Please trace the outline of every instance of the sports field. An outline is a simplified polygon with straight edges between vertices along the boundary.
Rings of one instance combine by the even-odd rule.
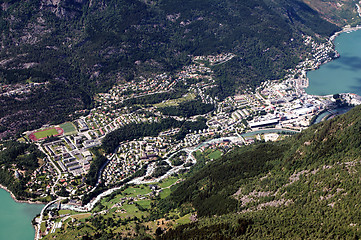
[[[60,124],[60,129],[61,127],[64,131],[64,134],[69,135],[76,134],[77,132],[77,131],[74,125],[70,122],[66,122],[62,124]]]
[[[29,135],[29,139],[35,141],[39,140],[44,139],[50,136],[56,136],[60,135],[64,133],[63,129],[58,127],[52,127],[54,128],[50,128],[42,130],[41,130],[34,132]]]

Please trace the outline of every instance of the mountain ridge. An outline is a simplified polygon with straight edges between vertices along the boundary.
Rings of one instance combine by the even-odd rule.
[[[282,0],[274,1],[222,1],[218,0],[193,1],[183,4],[176,0],[158,1],[138,1],[120,0],[104,1],[100,0],[86,1],[82,0],[44,1],[31,0],[24,2],[10,0],[1,2],[0,20],[2,24],[0,39],[0,81],[3,85],[30,82],[50,82],[39,95],[31,93],[26,96],[20,96],[16,99],[1,98],[2,106],[8,105],[17,110],[9,115],[8,109],[0,109],[0,129],[7,129],[0,133],[1,137],[12,136],[16,133],[36,128],[46,123],[54,123],[72,119],[72,113],[77,110],[89,109],[94,105],[93,97],[94,93],[106,91],[117,82],[127,81],[143,77],[150,78],[161,71],[171,73],[190,62],[190,55],[203,55],[222,52],[233,52],[238,56],[215,69],[218,87],[213,90],[212,95],[222,98],[233,94],[241,87],[255,87],[264,80],[282,78],[285,69],[293,68],[307,51],[302,41],[302,34],[316,35],[324,39],[340,28],[321,19],[318,13],[299,1]],[[66,106],[60,107],[60,99],[70,101]],[[46,118],[38,117],[40,111]],[[53,109],[47,114],[47,108]]]

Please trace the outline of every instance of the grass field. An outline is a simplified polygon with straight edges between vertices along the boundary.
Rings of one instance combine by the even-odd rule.
[[[217,150],[213,152],[208,155],[208,158],[211,159],[217,159],[221,157],[222,153],[221,151]]]
[[[191,222],[190,217],[191,217],[191,213],[190,213],[188,214],[187,214],[184,216],[176,220],[176,223],[181,224],[186,224]]]
[[[72,215],[80,213],[75,211],[69,210],[59,210],[58,214],[59,212],[59,215],[69,214]]]
[[[168,178],[164,180],[160,183],[158,184],[160,188],[166,188],[170,186],[176,182],[177,182],[179,178],[171,177]]]
[[[58,131],[54,128],[49,128],[51,129],[48,129],[40,131],[34,133],[34,136],[38,139],[46,138],[47,137],[51,136],[58,135]]]
[[[163,199],[164,199],[170,195],[171,191],[169,188],[165,188],[165,190],[164,188],[160,194],[160,198]]]
[[[143,212],[139,210],[137,206],[134,204],[126,204],[121,208],[123,209],[127,212],[125,213],[118,213],[118,217],[119,216],[123,218],[133,217],[136,216],[137,218],[141,218],[142,216],[149,215],[147,212]]]
[[[60,127],[64,130],[64,134],[69,135],[76,134],[77,132],[77,131],[74,125],[70,122],[66,122],[60,125]]]
[[[77,214],[72,216],[72,218],[77,219],[77,220],[84,219],[90,217],[91,217],[91,213],[86,213],[82,214]]]
[[[194,93],[190,93],[185,96],[180,98],[169,100],[163,103],[159,103],[154,105],[156,107],[160,108],[174,106],[178,106],[180,103],[193,100],[197,97],[196,96]]]
[[[130,187],[124,190],[123,194],[130,194],[126,196],[130,197],[136,197],[138,195],[144,195],[149,193],[152,191],[148,188],[150,187],[141,186],[143,187],[143,189],[140,187]]]
[[[112,198],[111,199],[107,198],[103,198],[101,201],[101,203],[102,205],[108,207],[106,208],[111,208],[114,204],[120,202],[120,199],[124,197],[136,197],[139,195],[145,195],[151,192],[151,191],[148,186],[144,186],[140,185],[142,186],[129,187],[127,188],[123,191]],[[100,209],[96,209],[93,211],[97,211]]]
[[[144,208],[149,209],[151,206],[151,200],[138,200],[137,203],[138,204]]]

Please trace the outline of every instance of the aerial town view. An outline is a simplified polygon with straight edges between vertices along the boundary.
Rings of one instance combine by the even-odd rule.
[[[354,1],[260,0],[248,1],[185,1],[173,0],[155,1],[105,0],[43,1],[0,1],[0,166],[0,214],[0,238],[20,239],[162,239],[358,239],[361,235],[359,228],[361,211],[358,207],[361,165],[360,112],[361,98],[358,47],[361,36],[361,4]],[[16,231],[15,216],[29,226]],[[335,80],[340,86],[349,84],[347,90],[334,90]],[[13,202],[18,212],[9,207]]]
[[[306,93],[307,82],[306,71],[317,67],[322,63],[331,60],[329,52],[334,50],[331,46],[318,45],[305,35],[303,44],[312,46],[313,57],[298,65],[296,69],[289,70],[284,79],[266,81],[253,92],[248,90],[220,101],[207,95],[207,89],[212,88],[214,82],[210,65],[225,63],[235,55],[228,53],[212,56],[195,56],[191,65],[186,67],[173,78],[164,73],[152,79],[147,79],[115,86],[107,93],[98,94],[96,107],[86,115],[74,121],[54,126],[45,126],[40,129],[23,133],[23,141],[33,141],[46,156],[44,160],[47,164],[38,169],[27,184],[29,192],[36,192],[38,198],[51,200],[39,217],[35,219],[37,226],[36,239],[50,237],[70,219],[79,219],[87,217],[91,214],[101,214],[109,211],[93,212],[97,205],[104,198],[128,184],[144,186],[149,187],[150,193],[154,183],[158,183],[169,177],[185,171],[197,162],[197,156],[207,153],[208,159],[218,158],[236,146],[250,144],[256,141],[275,141],[303,130],[315,122],[324,120],[337,114],[337,109],[341,106],[352,106],[361,104],[361,97],[354,94],[341,94],[337,96],[314,96]],[[151,123],[158,123],[167,118],[193,122],[200,118],[207,124],[201,129],[187,132],[182,141],[175,138],[180,131],[179,127],[171,128],[161,132],[156,136],[149,136],[123,141],[111,152],[105,155],[106,160],[98,170],[96,182],[94,186],[87,183],[84,176],[88,173],[92,162],[99,153],[93,149],[101,146],[102,140],[109,133],[130,124]],[[187,101],[198,101],[206,105],[213,105],[208,112],[191,116],[172,116],[161,110],[167,107],[176,107]],[[161,102],[153,104],[149,97],[171,93],[178,84],[183,85],[184,93],[175,100],[168,95]],[[122,200],[122,204],[111,206],[119,213],[126,212],[121,205],[147,200],[150,195],[142,195],[141,197]],[[84,195],[97,189],[99,183],[110,189],[98,196],[91,199],[84,205]],[[158,184],[153,192],[157,194],[164,189]],[[51,214],[55,206],[60,214],[55,216]],[[19,174],[19,169],[14,169],[15,174]],[[128,110],[135,107],[139,109],[135,111]],[[134,103],[128,101],[135,99]]]

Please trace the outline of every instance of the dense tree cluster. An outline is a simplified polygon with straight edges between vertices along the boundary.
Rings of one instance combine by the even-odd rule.
[[[235,199],[228,197],[238,190],[237,183],[246,179],[251,178],[272,168],[271,162],[281,157],[284,150],[287,149],[287,145],[267,144],[258,145],[250,148],[241,148],[230,153],[224,156],[221,161],[216,161],[207,165],[179,185],[176,190],[172,193],[171,200],[179,205],[190,200],[197,211],[199,216],[211,216],[215,214],[220,215],[237,210],[238,203]]]
[[[164,115],[175,116],[192,117],[190,116],[201,115],[206,114],[214,109],[214,105],[212,104],[207,104],[197,99],[197,100],[190,101],[181,103],[177,106],[159,108],[159,112],[160,110]]]
[[[164,175],[164,174],[168,172],[171,168],[167,162],[163,161],[159,161],[156,165],[156,168],[155,168],[153,173],[152,173],[151,177],[157,178]]]
[[[194,223],[185,224],[178,227],[174,229],[171,229],[164,234],[159,239],[165,240],[170,239],[174,240],[191,239],[234,239],[246,233],[247,228],[252,226],[252,221],[242,219],[238,219],[235,223],[215,223],[210,225],[204,226],[200,226],[200,224]]]
[[[13,165],[22,170],[34,171],[35,169],[39,167],[38,158],[44,157],[44,154],[37,149],[36,145],[30,144],[21,143],[14,141],[7,141],[2,147],[6,150],[0,151],[0,165],[9,168]]]
[[[30,175],[34,172],[33,171],[39,167],[39,158],[43,158],[44,154],[38,150],[36,146],[31,144],[20,143],[13,141],[9,141],[4,143],[0,147],[5,149],[0,152],[0,183],[8,188],[17,198],[22,199],[31,198],[35,196],[25,191],[26,185],[30,179]],[[24,174],[20,174],[18,178],[15,177],[14,167],[15,165],[15,169],[24,170]]]
[[[124,126],[106,135],[103,140],[102,144],[102,148],[108,153],[110,153],[116,149],[120,142],[125,141],[136,139],[141,137],[150,136],[157,136],[161,132],[173,128],[180,128],[180,132],[174,138],[180,139],[184,138],[187,133],[207,128],[206,122],[204,118],[201,118],[196,121],[178,121],[172,118],[164,118],[158,122],[148,123],[132,123]]]
[[[177,166],[181,165],[186,161],[184,161],[187,155],[187,153],[183,151],[181,151],[177,153],[171,158],[170,157],[170,161],[173,166]]]
[[[179,98],[186,92],[182,91],[175,91],[177,92],[172,91],[171,92],[157,93],[139,97],[133,98],[128,99],[123,102],[122,106],[142,105],[155,104],[159,103],[166,100]]]
[[[86,183],[94,187],[97,182],[100,172],[101,167],[107,162],[107,158],[100,152],[100,149],[93,149],[92,151],[95,156],[91,163],[90,168],[87,174],[86,179]]]
[[[156,136],[162,131],[172,128],[181,126],[181,122],[178,121],[172,118],[167,118],[160,121],[161,122],[145,123],[132,123],[124,126],[106,135],[102,142],[103,144],[102,146],[105,151],[109,153],[115,150],[119,143],[124,141],[136,139],[140,137],[151,136]]]

